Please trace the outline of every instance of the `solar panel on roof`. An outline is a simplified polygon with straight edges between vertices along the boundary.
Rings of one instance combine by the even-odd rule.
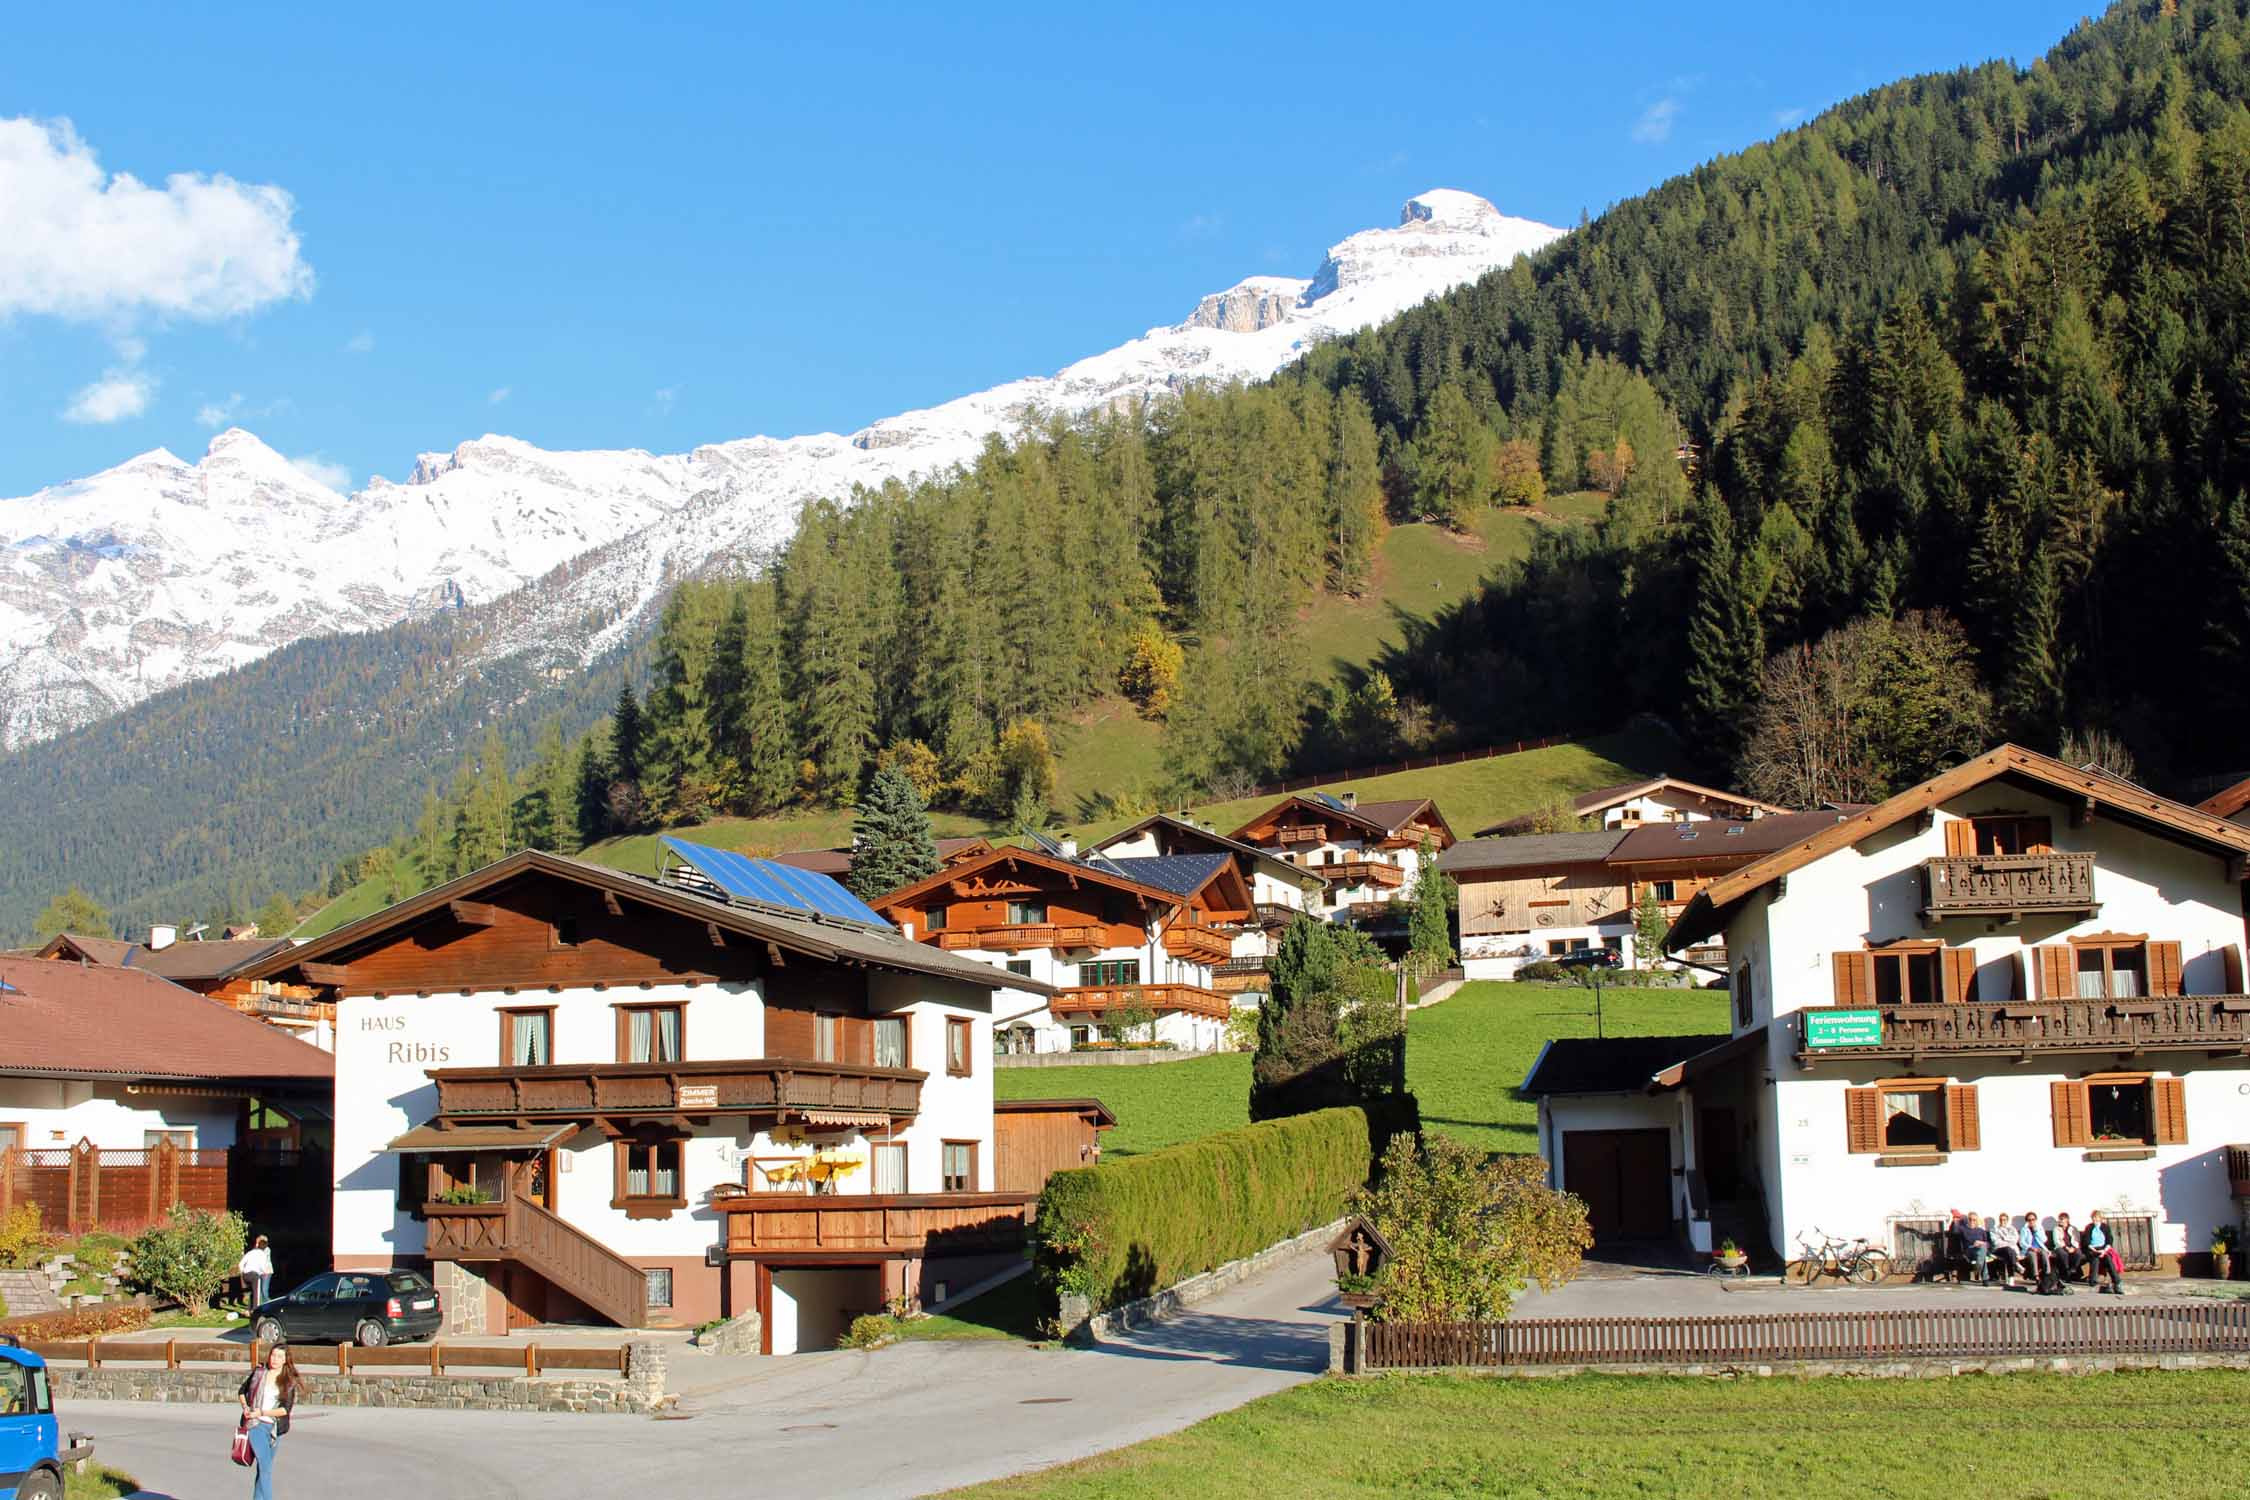
[[[1068,857],[1058,842],[1041,832],[1032,831],[1027,834],[1040,851],[1052,857],[1060,859]]]
[[[1342,812],[1349,811],[1340,800],[1329,794],[1315,791],[1311,794],[1313,798],[1323,805],[1336,811]]]
[[[803,869],[690,842],[665,835],[660,841],[729,898],[867,925],[889,931],[889,922],[831,877]]]

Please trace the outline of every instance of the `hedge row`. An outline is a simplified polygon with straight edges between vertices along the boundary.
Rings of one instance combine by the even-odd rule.
[[[1375,1148],[1368,1111],[1347,1106],[1256,1123],[1140,1156],[1057,1172],[1046,1183],[1033,1228],[1035,1272],[1050,1316],[1065,1292],[1086,1295],[1099,1310],[1115,1307],[1333,1220],[1369,1176]]]
[[[135,1331],[146,1327],[152,1320],[150,1309],[135,1303],[114,1303],[83,1306],[51,1313],[24,1315],[0,1321],[0,1331],[29,1343],[76,1339]]]

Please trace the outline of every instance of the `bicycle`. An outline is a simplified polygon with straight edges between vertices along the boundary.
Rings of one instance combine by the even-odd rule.
[[[1816,1228],[1797,1237],[1801,1254],[1787,1263],[1784,1274],[1784,1285],[1809,1288],[1824,1274],[1833,1274],[1839,1279],[1864,1285],[1874,1285],[1889,1277],[1892,1267],[1891,1256],[1863,1237],[1847,1240],[1827,1234]],[[1811,1240],[1817,1234],[1822,1242],[1816,1247]]]

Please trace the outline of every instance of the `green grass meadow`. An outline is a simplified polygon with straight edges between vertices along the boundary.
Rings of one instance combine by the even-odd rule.
[[[2213,1498],[2242,1493],[2241,1415],[2250,1401],[2250,1373],[2210,1372],[1963,1377],[1936,1380],[1413,1377],[1320,1381],[1251,1403],[1177,1433],[1069,1465],[952,1493],[987,1500],[1160,1500],[1213,1493],[1315,1500],[1381,1495],[1606,1500],[1916,1500],[1954,1494],[1981,1500],[2076,1500],[2089,1493]]]

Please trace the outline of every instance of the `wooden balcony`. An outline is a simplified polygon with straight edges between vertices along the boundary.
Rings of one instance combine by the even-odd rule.
[[[1248,991],[1265,991],[1268,987],[1268,959],[1261,956],[1231,957],[1213,968],[1212,987],[1219,992],[1230,994]]]
[[[535,1067],[448,1068],[429,1070],[439,1090],[439,1123],[505,1116],[527,1120],[680,1119],[726,1114],[764,1115],[787,1121],[823,1111],[908,1118],[918,1113],[923,1071],[794,1059],[763,1058],[655,1063],[566,1064]]]
[[[1164,983],[1135,985],[1074,987],[1059,990],[1050,1005],[1056,1015],[1096,1016],[1129,1006],[1136,994],[1149,1009],[1158,1014],[1174,1011],[1225,1020],[1232,1010],[1228,999],[1214,990],[1181,984]]]
[[[2250,1199],[2250,1145],[2236,1144],[2226,1148],[2231,1195],[2238,1199]]]
[[[735,1191],[714,1193],[711,1206],[726,1216],[728,1253],[766,1258],[831,1255],[841,1252],[910,1256],[1005,1252],[1019,1250],[1038,1195],[1025,1193],[846,1194],[757,1194]]]
[[[1320,826],[1289,826],[1277,829],[1273,836],[1274,843],[1280,846],[1307,844],[1317,845],[1325,841],[1326,829]]]
[[[2022,1056],[2044,1053],[2128,1053],[2206,1050],[2216,1056],[2238,1056],[2250,1049],[2250,995],[2157,997],[2111,1000],[1943,1003],[1881,1007],[1883,1040],[1877,1045],[1799,1049],[1799,1063],[1862,1058],[1909,1058],[1955,1054]]]
[[[1232,939],[1226,935],[1208,928],[1190,926],[1168,928],[1162,936],[1166,953],[1206,964],[1221,964],[1232,957]]]
[[[1254,904],[1252,919],[1257,924],[1286,926],[1303,913],[1303,909],[1282,903],[1260,901]]]
[[[426,1203],[427,1253],[432,1261],[490,1262],[505,1261],[523,1265],[622,1327],[641,1327],[647,1322],[647,1274],[577,1227],[524,1198],[511,1196],[506,1201],[476,1204]]]
[[[1381,861],[1355,860],[1311,868],[1334,884],[1341,886],[1367,884],[1394,890],[1403,884],[1406,872],[1399,866]]]
[[[1032,949],[1098,948],[1104,946],[1104,929],[1098,925],[1017,924],[964,930],[944,929],[937,934],[940,948],[952,950],[1018,951]]]
[[[2092,913],[2100,907],[2094,896],[2094,854],[2073,852],[2017,855],[1974,855],[1933,858],[1923,862],[1924,902],[1922,913],[1926,921],[1959,916],[2010,921],[2029,913]]]

